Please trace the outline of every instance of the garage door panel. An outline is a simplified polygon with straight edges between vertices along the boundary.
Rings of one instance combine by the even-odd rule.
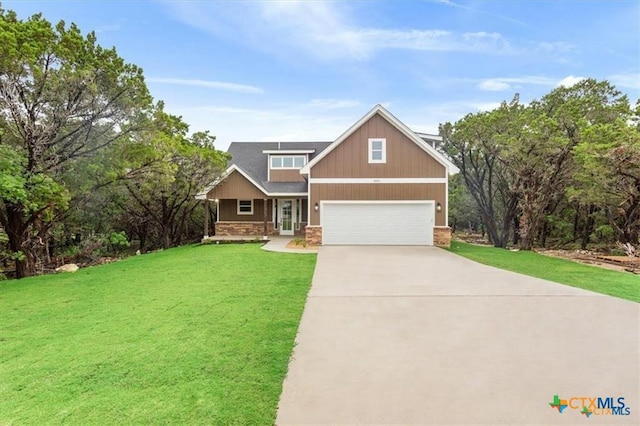
[[[433,245],[433,203],[382,203],[376,202],[366,203],[336,203],[324,202],[322,208],[323,244],[359,244],[392,245]]]

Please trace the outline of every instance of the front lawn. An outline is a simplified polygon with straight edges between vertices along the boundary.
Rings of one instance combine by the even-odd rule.
[[[633,301],[640,302],[640,276],[634,275],[630,273],[608,270],[563,259],[550,257],[527,251],[519,251],[515,252],[498,248],[473,245],[458,241],[452,241],[450,251],[475,261],[491,266],[580,288]]]
[[[265,252],[257,245],[189,246],[131,258],[111,264],[81,270],[74,274],[61,274],[0,283],[0,424],[131,424],[272,424],[298,325],[314,269],[316,256]]]

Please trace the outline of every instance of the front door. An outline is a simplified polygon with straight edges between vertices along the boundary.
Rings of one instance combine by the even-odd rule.
[[[279,200],[280,220],[281,220],[280,227],[280,235],[294,235],[295,210],[294,209],[293,200]]]

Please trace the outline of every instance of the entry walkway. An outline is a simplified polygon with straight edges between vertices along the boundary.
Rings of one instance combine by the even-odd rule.
[[[600,424],[639,424],[639,378],[639,304],[484,266],[435,247],[325,247],[320,248],[312,286],[301,322],[279,406],[277,425],[396,424],[544,424],[585,424],[592,420]],[[622,397],[631,414],[627,416],[605,416],[595,412],[590,420],[580,413],[579,401],[571,397]],[[562,413],[550,406],[556,395],[577,407],[564,408]]]
[[[314,254],[318,253],[318,248],[290,248],[286,247],[288,243],[295,239],[292,237],[274,236],[270,236],[268,242],[262,247],[264,250],[278,252],[290,253],[309,254]]]

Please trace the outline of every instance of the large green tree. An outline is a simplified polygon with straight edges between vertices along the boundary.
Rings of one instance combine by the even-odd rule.
[[[585,79],[570,87],[558,87],[545,96],[526,105],[520,103],[517,95],[510,104],[505,102],[493,111],[470,114],[452,125],[448,123],[441,126],[445,150],[460,169],[466,185],[477,206],[492,243],[500,248],[506,246],[511,226],[522,249],[531,250],[537,237],[544,242],[555,224],[567,231],[566,218],[573,215],[573,242],[580,237],[585,248],[592,234],[597,231],[606,236],[605,228],[596,226],[604,215],[620,242],[637,242],[640,219],[640,184],[637,112],[633,113],[626,96],[607,81]],[[569,211],[556,214],[558,207]]]
[[[504,102],[495,111],[470,114],[454,124],[446,123],[440,126],[440,133],[443,137],[443,148],[459,169],[466,185],[477,206],[479,213],[488,235],[489,241],[497,247],[506,247],[517,211],[519,193],[514,186],[514,179],[512,171],[504,161],[505,144],[509,139],[516,138],[520,130],[514,123],[518,121],[519,114],[523,107],[517,96],[509,103]]]
[[[91,156],[137,129],[137,118],[150,104],[151,100],[140,68],[125,62],[114,49],[105,49],[98,45],[94,32],[85,35],[74,25],[67,26],[63,21],[54,26],[38,14],[21,21],[14,12],[0,9],[0,163],[0,223],[7,233],[9,249],[15,259],[17,277],[24,277],[34,273],[36,256],[43,243],[43,238],[59,211],[66,209],[71,195],[63,177],[74,162]]]
[[[623,243],[638,244],[640,235],[640,130],[638,126],[637,117],[633,120],[623,115],[611,122],[598,123],[590,127],[584,132],[581,143],[576,146],[575,151],[578,168],[574,185],[571,189],[571,194],[582,202],[597,205],[604,213],[618,240]]]
[[[505,148],[501,154],[501,161],[511,170],[514,181],[514,187],[519,196],[519,224],[520,248],[530,250],[533,246],[535,237],[539,234],[545,216],[554,212],[552,208],[572,182],[575,170],[573,162],[573,150],[583,139],[583,135],[595,126],[606,124],[629,116],[630,111],[627,97],[617,90],[608,82],[585,79],[569,87],[559,87],[538,100],[534,100],[526,107],[511,111],[510,130],[504,134],[496,136],[504,139],[502,144]]]
[[[121,146],[117,154],[123,172],[113,187],[108,189],[111,194],[113,202],[120,208],[119,221],[126,226],[129,233],[139,239],[141,251],[149,246],[166,248],[180,244],[191,234],[189,224],[195,216],[196,209],[202,208],[202,203],[195,199],[196,194],[225,168],[228,158],[226,153],[216,150],[214,146],[215,137],[206,132],[197,132],[188,137],[188,126],[181,118],[164,112],[162,102],[155,109],[152,119],[144,132],[137,133],[136,137]],[[203,225],[197,223],[198,229],[190,228],[200,234]]]

